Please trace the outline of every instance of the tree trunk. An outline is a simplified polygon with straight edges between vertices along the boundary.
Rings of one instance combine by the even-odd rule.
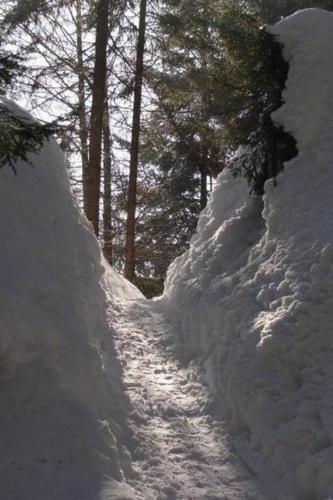
[[[141,0],[140,6],[139,32],[138,36],[136,66],[133,114],[131,146],[130,157],[130,167],[128,192],[127,213],[126,240],[125,276],[130,282],[135,282],[135,221],[136,203],[137,181],[140,129],[142,91],[143,67],[144,48],[145,44],[146,14],[146,0]]]
[[[96,237],[99,233],[99,214],[100,192],[101,168],[102,133],[103,125],[103,113],[106,83],[106,62],[108,31],[108,22],[109,0],[99,0],[97,7],[97,18],[96,33],[94,73],[92,95],[92,102],[90,131],[89,160],[86,175],[86,197],[84,205],[85,214],[93,226]]]
[[[86,178],[88,163],[88,134],[87,119],[85,99],[85,70],[83,60],[83,53],[82,34],[83,28],[81,4],[81,0],[76,0],[76,10],[77,14],[76,23],[76,43],[77,55],[78,95],[78,106],[79,128],[80,150],[82,166],[83,199],[86,200]]]
[[[112,227],[111,218],[112,214],[111,209],[111,141],[109,115],[108,98],[106,94],[104,110],[103,133],[103,154],[104,182],[103,211],[103,249],[105,257],[111,265],[113,260],[112,235]]]
[[[206,207],[208,198],[207,187],[207,168],[203,165],[200,170],[200,209],[202,210]]]

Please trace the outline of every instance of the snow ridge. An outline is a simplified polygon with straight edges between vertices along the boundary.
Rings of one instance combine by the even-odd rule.
[[[282,41],[290,69],[284,97],[285,103],[272,117],[296,138],[299,156],[286,164],[284,172],[278,176],[276,189],[271,180],[266,183],[263,212],[259,202],[244,196],[246,186],[242,180],[232,178],[228,172],[222,173],[211,201],[201,218],[189,251],[171,265],[162,304],[178,316],[183,355],[189,359],[195,358],[204,365],[203,376],[220,403],[222,412],[228,416],[239,449],[267,485],[268,498],[276,499],[323,500],[333,496],[333,411],[332,404],[333,382],[333,338],[331,332],[333,304],[332,284],[333,272],[333,172],[332,168],[333,148],[333,14],[319,9],[309,9],[295,14],[269,29]]]
[[[118,421],[126,413],[127,401],[121,382],[122,373],[114,347],[108,322],[105,271],[99,246],[88,224],[73,200],[63,162],[63,156],[55,141],[50,139],[39,153],[30,155],[31,164],[18,163],[16,177],[8,166],[0,170],[0,276],[0,363],[1,401],[0,498],[8,500],[100,500],[101,485],[107,477],[119,482],[124,479],[117,437],[119,429]],[[133,295],[134,291],[113,272],[116,293]],[[23,111],[6,101],[13,110],[21,115]]]

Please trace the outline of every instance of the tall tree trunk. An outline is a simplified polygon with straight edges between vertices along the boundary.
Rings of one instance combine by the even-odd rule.
[[[100,191],[101,169],[102,132],[103,126],[103,113],[106,83],[106,60],[108,33],[108,22],[109,0],[99,0],[97,7],[97,16],[96,33],[95,54],[94,77],[93,81],[91,119],[90,128],[89,160],[86,175],[86,197],[84,205],[85,214],[93,226],[96,237],[99,233],[99,213]]]
[[[201,153],[200,164],[200,209],[202,210],[206,207],[208,199],[208,191],[207,187],[208,175],[208,166],[207,168],[208,160],[208,149],[205,143],[204,143],[202,147]]]
[[[131,282],[135,282],[135,219],[136,205],[137,183],[138,159],[139,153],[140,126],[142,91],[143,67],[144,48],[145,44],[146,16],[146,8],[147,0],[141,0],[140,5],[139,32],[138,36],[135,81],[132,132],[130,158],[130,167],[128,192],[127,211],[126,244],[125,277]]]
[[[111,141],[109,115],[108,98],[106,93],[104,110],[103,131],[103,158],[104,180],[103,212],[103,249],[105,257],[110,264],[112,264],[113,256],[112,236],[111,201]]]
[[[200,209],[202,210],[206,207],[208,198],[207,185],[208,176],[207,175],[207,168],[203,165],[200,170]]]
[[[85,71],[83,59],[83,47],[82,40],[83,26],[81,4],[81,0],[76,0],[76,43],[77,55],[78,95],[78,105],[79,127],[80,150],[82,166],[83,197],[84,201],[86,198],[86,178],[88,163],[88,134],[87,119],[85,98],[86,100],[85,91]]]

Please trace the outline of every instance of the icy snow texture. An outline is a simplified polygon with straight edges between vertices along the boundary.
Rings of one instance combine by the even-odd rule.
[[[180,334],[185,358],[200,358],[207,380],[228,415],[239,446],[250,464],[267,484],[268,498],[309,500],[333,497],[333,259],[333,63],[333,14],[322,10],[310,9],[296,13],[270,29],[283,42],[285,56],[291,65],[284,97],[285,103],[274,115],[274,119],[292,133],[298,142],[299,156],[287,164],[285,170],[277,179],[277,189],[272,182],[267,182],[263,213],[259,201],[247,197],[244,181],[232,178],[228,172],[221,174],[209,205],[200,218],[197,233],[192,241],[190,250],[171,265],[162,302],[179,314]]]
[[[17,165],[17,177],[8,166],[0,171],[0,375],[0,421],[1,435],[0,458],[0,498],[8,500],[70,500],[101,499],[100,491],[110,475],[116,481],[122,481],[121,460],[115,435],[121,431],[115,422],[126,406],[126,401],[121,384],[121,371],[112,346],[106,311],[106,280],[113,279],[117,294],[138,296],[138,292],[110,270],[105,274],[100,249],[86,221],[73,200],[63,165],[62,152],[52,139],[39,154],[30,155],[32,165],[21,163]],[[6,101],[7,105],[17,113],[24,114],[18,107]],[[112,498],[113,486],[108,485],[108,498]],[[126,487],[114,482],[119,491],[125,491]]]

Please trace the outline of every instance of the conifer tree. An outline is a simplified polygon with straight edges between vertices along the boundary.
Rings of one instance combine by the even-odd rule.
[[[85,192],[84,199],[84,208],[86,216],[93,226],[96,236],[99,234],[99,212],[100,194],[101,172],[102,144],[103,118],[103,110],[105,99],[106,80],[107,70],[107,52],[108,30],[109,6],[109,0],[99,0],[97,7],[96,34],[95,49],[95,59],[92,94],[92,103],[90,129],[89,158],[87,167],[86,180],[84,187]]]
[[[143,62],[145,46],[146,16],[147,0],[140,0],[139,26],[137,47],[135,79],[133,112],[132,133],[130,156],[130,167],[128,191],[127,212],[126,237],[125,277],[131,282],[135,282],[135,220],[136,204],[137,180],[139,149],[141,114],[142,86],[143,74]]]
[[[18,115],[11,111],[5,101],[0,103],[0,169],[6,166],[10,166],[16,174],[17,173],[16,164],[19,159],[29,163],[28,152],[37,152],[42,146],[45,140],[49,138],[56,130],[55,125],[43,125]],[[5,94],[6,89],[11,83],[14,78],[23,70],[22,61],[20,57],[5,50],[0,41],[0,96]]]

